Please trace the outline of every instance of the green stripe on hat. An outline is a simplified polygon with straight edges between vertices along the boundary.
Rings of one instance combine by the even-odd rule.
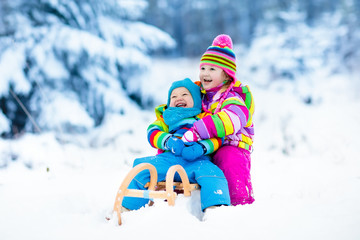
[[[214,55],[206,54],[202,57],[201,62],[208,61],[213,61],[217,63],[223,64],[223,65],[227,66],[235,71],[236,71],[236,64],[235,64],[231,61],[223,57]]]

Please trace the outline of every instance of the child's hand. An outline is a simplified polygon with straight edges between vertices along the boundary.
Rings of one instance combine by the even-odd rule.
[[[199,135],[194,128],[190,128],[187,132],[185,132],[182,138],[182,141],[185,142],[196,142],[200,140],[202,140]]]
[[[182,156],[185,160],[192,161],[196,159],[205,154],[206,150],[204,146],[202,144],[195,142],[191,144],[193,145],[187,146],[186,145],[182,151]]]
[[[165,147],[177,156],[180,156],[184,147],[184,143],[181,139],[174,137],[170,137],[167,141],[165,145],[167,146]]]

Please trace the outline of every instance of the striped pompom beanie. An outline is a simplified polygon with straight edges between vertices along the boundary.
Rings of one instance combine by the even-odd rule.
[[[220,34],[214,39],[212,44],[206,51],[203,55],[200,61],[200,69],[202,65],[212,65],[223,69],[227,74],[233,78],[234,82],[236,81],[235,72],[236,74],[236,57],[233,51],[233,45],[230,36],[224,34]]]

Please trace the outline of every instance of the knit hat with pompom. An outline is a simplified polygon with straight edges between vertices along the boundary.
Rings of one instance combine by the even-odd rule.
[[[200,61],[200,69],[202,65],[212,65],[218,67],[222,69],[236,82],[235,72],[236,74],[236,57],[233,51],[233,45],[230,36],[224,34],[220,34],[214,39],[212,44],[206,51],[203,55]]]

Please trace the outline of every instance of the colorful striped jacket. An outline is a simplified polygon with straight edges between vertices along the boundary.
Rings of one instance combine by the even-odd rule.
[[[147,134],[148,140],[151,146],[160,150],[159,152],[167,151],[165,144],[169,137],[173,136],[181,138],[183,134],[193,126],[193,123],[200,119],[204,115],[201,113],[196,116],[191,118],[187,118],[181,121],[180,126],[173,132],[169,132],[169,126],[165,124],[163,117],[163,113],[167,104],[163,104],[155,108],[156,120],[151,124],[149,126],[147,130]],[[199,141],[206,149],[206,154],[210,154],[216,151],[222,144],[224,138],[213,137],[215,138],[211,138]]]
[[[201,139],[206,139],[214,137],[225,137],[224,145],[230,145],[239,147],[247,150],[251,152],[252,148],[254,132],[254,127],[252,119],[254,112],[254,104],[251,92],[248,86],[242,85],[240,81],[236,81],[233,87],[225,98],[220,107],[220,111],[214,115],[214,112],[224,94],[225,91],[221,92],[207,92],[203,90],[205,95],[203,100],[204,106],[210,113],[206,113],[203,118],[194,123],[194,127],[198,133]]]

